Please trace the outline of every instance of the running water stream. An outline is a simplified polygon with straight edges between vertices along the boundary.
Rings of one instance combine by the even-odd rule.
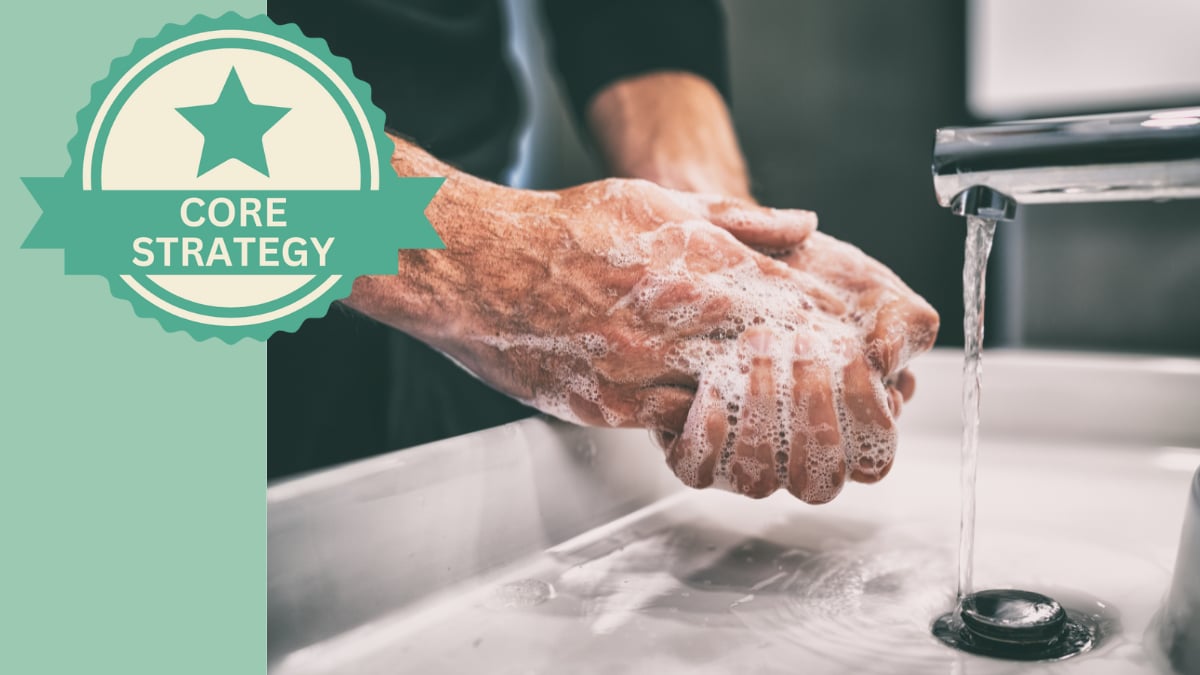
[[[1114,631],[1115,621],[1107,616],[1104,603],[1064,607],[1051,597],[1036,592],[1014,589],[993,589],[977,592],[973,585],[980,402],[982,374],[986,269],[997,220],[969,215],[963,274],[965,355],[963,374],[961,468],[960,488],[961,510],[956,609],[935,619],[932,634],[944,643],[962,651],[999,658],[1029,661],[1063,659],[1089,650],[1105,635]]]
[[[964,320],[965,351],[962,406],[963,430],[961,456],[961,516],[958,558],[958,575],[957,596],[959,603],[973,590],[973,564],[976,500],[975,493],[978,453],[980,394],[982,374],[981,352],[984,332],[985,281],[987,262],[991,250],[996,224],[995,220],[969,215],[963,274]]]

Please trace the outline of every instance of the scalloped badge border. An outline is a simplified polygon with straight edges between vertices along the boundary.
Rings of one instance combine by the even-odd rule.
[[[349,61],[331,53],[324,39],[307,36],[294,24],[277,24],[264,14],[246,17],[233,11],[217,17],[198,15],[184,24],[166,24],[156,36],[137,39],[129,54],[113,59],[107,76],[92,84],[90,101],[76,115],[76,134],[67,145],[70,165],[62,179],[23,179],[36,200],[35,181],[58,181],[67,186],[77,186],[81,192],[85,147],[91,129],[103,103],[131,69],[156,50],[180,39],[203,33],[232,30],[263,34],[287,41],[325,64],[349,90],[366,118],[368,128],[378,130],[365,140],[375,144],[380,190],[404,184],[393,198],[403,201],[403,221],[395,230],[396,248],[443,248],[443,244],[424,214],[424,210],[445,179],[436,177],[398,177],[390,169],[389,159],[394,147],[384,132],[384,114],[371,101],[369,85],[355,77]],[[242,325],[215,325],[182,318],[143,297],[117,273],[80,272],[67,274],[97,274],[107,279],[113,298],[127,300],[137,316],[156,320],[166,332],[186,332],[199,342],[215,337],[231,345],[247,338],[264,341],[277,331],[294,332],[306,319],[324,316],[333,302],[349,295],[355,277],[362,274],[395,273],[395,258],[392,254],[390,270],[364,269],[358,274],[325,273],[335,281],[312,301],[286,314],[257,323]],[[22,248],[62,248],[65,259],[67,246],[34,243],[49,205],[38,199],[43,212]],[[366,186],[359,190],[341,192],[358,194],[378,192]],[[369,157],[360,157],[360,169],[368,169]],[[338,229],[339,236],[354,232],[353,228]],[[347,120],[359,135],[358,122]]]

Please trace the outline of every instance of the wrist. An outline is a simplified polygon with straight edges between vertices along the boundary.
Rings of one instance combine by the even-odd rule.
[[[665,153],[651,153],[639,162],[628,167],[627,174],[632,177],[644,179],[670,189],[730,197],[753,202],[744,168],[739,164],[724,164],[717,158],[708,158],[703,161],[688,157],[681,158]]]
[[[598,94],[588,108],[589,125],[604,154],[607,165],[614,175],[647,179],[672,189],[712,193],[745,199],[750,197],[749,184],[744,160],[723,98],[710,82],[694,74],[682,72],[657,72],[633,77],[616,82]]]

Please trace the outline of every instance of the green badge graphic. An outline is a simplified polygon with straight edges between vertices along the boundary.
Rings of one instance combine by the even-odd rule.
[[[130,300],[137,315],[156,318],[167,331],[184,330],[200,341],[213,336],[230,343],[246,337],[264,340],[277,330],[294,330],[306,318],[323,315],[332,301],[346,296],[356,275],[396,273],[398,249],[443,247],[423,213],[443,178],[397,178],[388,163],[393,146],[383,132],[383,114],[371,104],[367,86],[353,77],[348,61],[331,55],[324,41],[306,37],[293,25],[279,26],[263,15],[248,19],[232,13],[216,18],[198,16],[184,26],[169,25],[156,37],[139,40],[129,56],[114,60],[109,76],[92,87],[92,101],[78,115],[78,133],[68,146],[72,164],[65,177],[23,179],[43,212],[22,247],[64,250],[65,274],[107,277],[114,296]]]

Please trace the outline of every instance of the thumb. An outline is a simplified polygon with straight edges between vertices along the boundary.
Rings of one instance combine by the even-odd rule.
[[[811,211],[795,209],[774,209],[735,199],[716,199],[707,204],[708,218],[711,223],[727,231],[744,244],[768,253],[786,251],[798,247],[817,227],[817,215]]]
[[[688,414],[693,402],[695,392],[691,388],[671,386],[654,386],[639,390],[637,394],[638,411],[636,416],[638,425],[656,433],[658,439],[672,439],[682,435]]]

